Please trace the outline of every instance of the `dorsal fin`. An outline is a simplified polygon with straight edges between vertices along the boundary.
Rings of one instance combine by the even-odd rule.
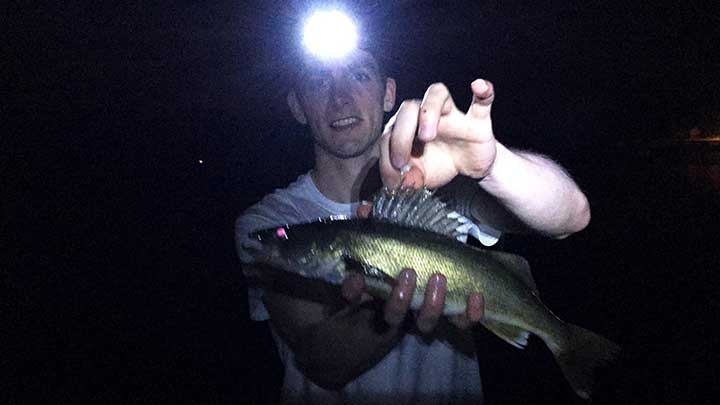
[[[375,220],[388,222],[409,227],[423,229],[453,238],[457,237],[460,233],[455,229],[462,225],[457,215],[451,215],[452,211],[446,204],[433,196],[433,192],[426,188],[417,190],[410,188],[400,188],[392,189],[384,187],[373,197],[373,207],[372,218]]]
[[[486,250],[484,253],[501,263],[505,268],[511,271],[533,291],[537,294],[538,290],[532,275],[529,263],[521,256],[510,253],[500,251]]]

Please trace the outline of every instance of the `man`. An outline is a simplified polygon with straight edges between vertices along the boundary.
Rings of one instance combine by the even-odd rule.
[[[281,224],[305,222],[331,215],[353,215],[359,206],[361,183],[378,163],[384,184],[437,187],[461,183],[454,194],[461,212],[479,223],[475,234],[488,246],[496,241],[500,231],[533,231],[559,239],[584,228],[589,220],[589,205],[584,195],[559,166],[542,156],[509,150],[495,139],[489,115],[495,91],[489,82],[479,79],[472,82],[473,102],[466,115],[458,110],[444,84],[430,85],[423,99],[404,101],[383,131],[383,114],[394,108],[396,83],[384,74],[375,57],[367,51],[357,50],[341,61],[305,60],[287,99],[291,111],[299,123],[308,126],[314,142],[315,162],[313,169],[288,187],[271,194],[240,216],[236,224],[236,240],[241,260],[248,262],[248,232]],[[407,312],[415,285],[415,273],[409,268],[400,275],[389,299],[383,304],[368,302],[361,277],[349,277],[342,285],[342,298],[319,285],[296,280],[273,290],[250,289],[251,318],[270,321],[285,372],[283,399],[286,403],[359,403],[392,401],[396,403],[477,403],[483,401],[479,371],[470,340],[464,331],[483,317],[482,290],[468,297],[468,312],[449,320],[441,317],[446,285],[441,273],[431,277],[420,311],[413,315]]]

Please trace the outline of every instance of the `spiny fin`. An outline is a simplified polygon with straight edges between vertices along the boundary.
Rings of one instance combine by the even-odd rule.
[[[527,345],[529,336],[529,332],[521,328],[509,324],[491,320],[485,320],[481,322],[481,324],[496,335],[506,342],[520,349],[524,349]]]
[[[483,251],[483,253],[491,257],[497,261],[507,269],[511,271],[533,291],[537,294],[538,293],[538,289],[532,275],[529,263],[521,256],[510,253],[491,250]]]
[[[384,187],[373,196],[373,206],[372,219],[388,222],[413,228],[418,228],[455,238],[461,233],[455,229],[464,224],[457,215],[452,215],[453,211],[443,202],[433,196],[433,192],[426,188],[418,190],[410,188],[400,188],[392,189]]]

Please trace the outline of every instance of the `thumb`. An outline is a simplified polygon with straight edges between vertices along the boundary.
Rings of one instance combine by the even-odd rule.
[[[369,218],[372,213],[373,206],[372,203],[368,203],[366,202],[362,204],[356,209],[356,213],[359,218],[361,218],[365,219]]]
[[[491,107],[494,100],[494,87],[491,82],[481,79],[477,79],[471,83],[471,87],[473,94],[473,99],[467,114],[470,117],[476,119],[484,119],[490,116]]]

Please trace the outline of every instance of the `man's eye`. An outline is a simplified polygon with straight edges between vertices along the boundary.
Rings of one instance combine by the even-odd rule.
[[[366,81],[370,79],[370,75],[364,72],[356,72],[354,75],[355,79],[361,81]]]
[[[327,85],[328,81],[326,78],[322,77],[312,77],[307,80],[307,85],[310,91],[311,90],[316,90],[321,87]]]

